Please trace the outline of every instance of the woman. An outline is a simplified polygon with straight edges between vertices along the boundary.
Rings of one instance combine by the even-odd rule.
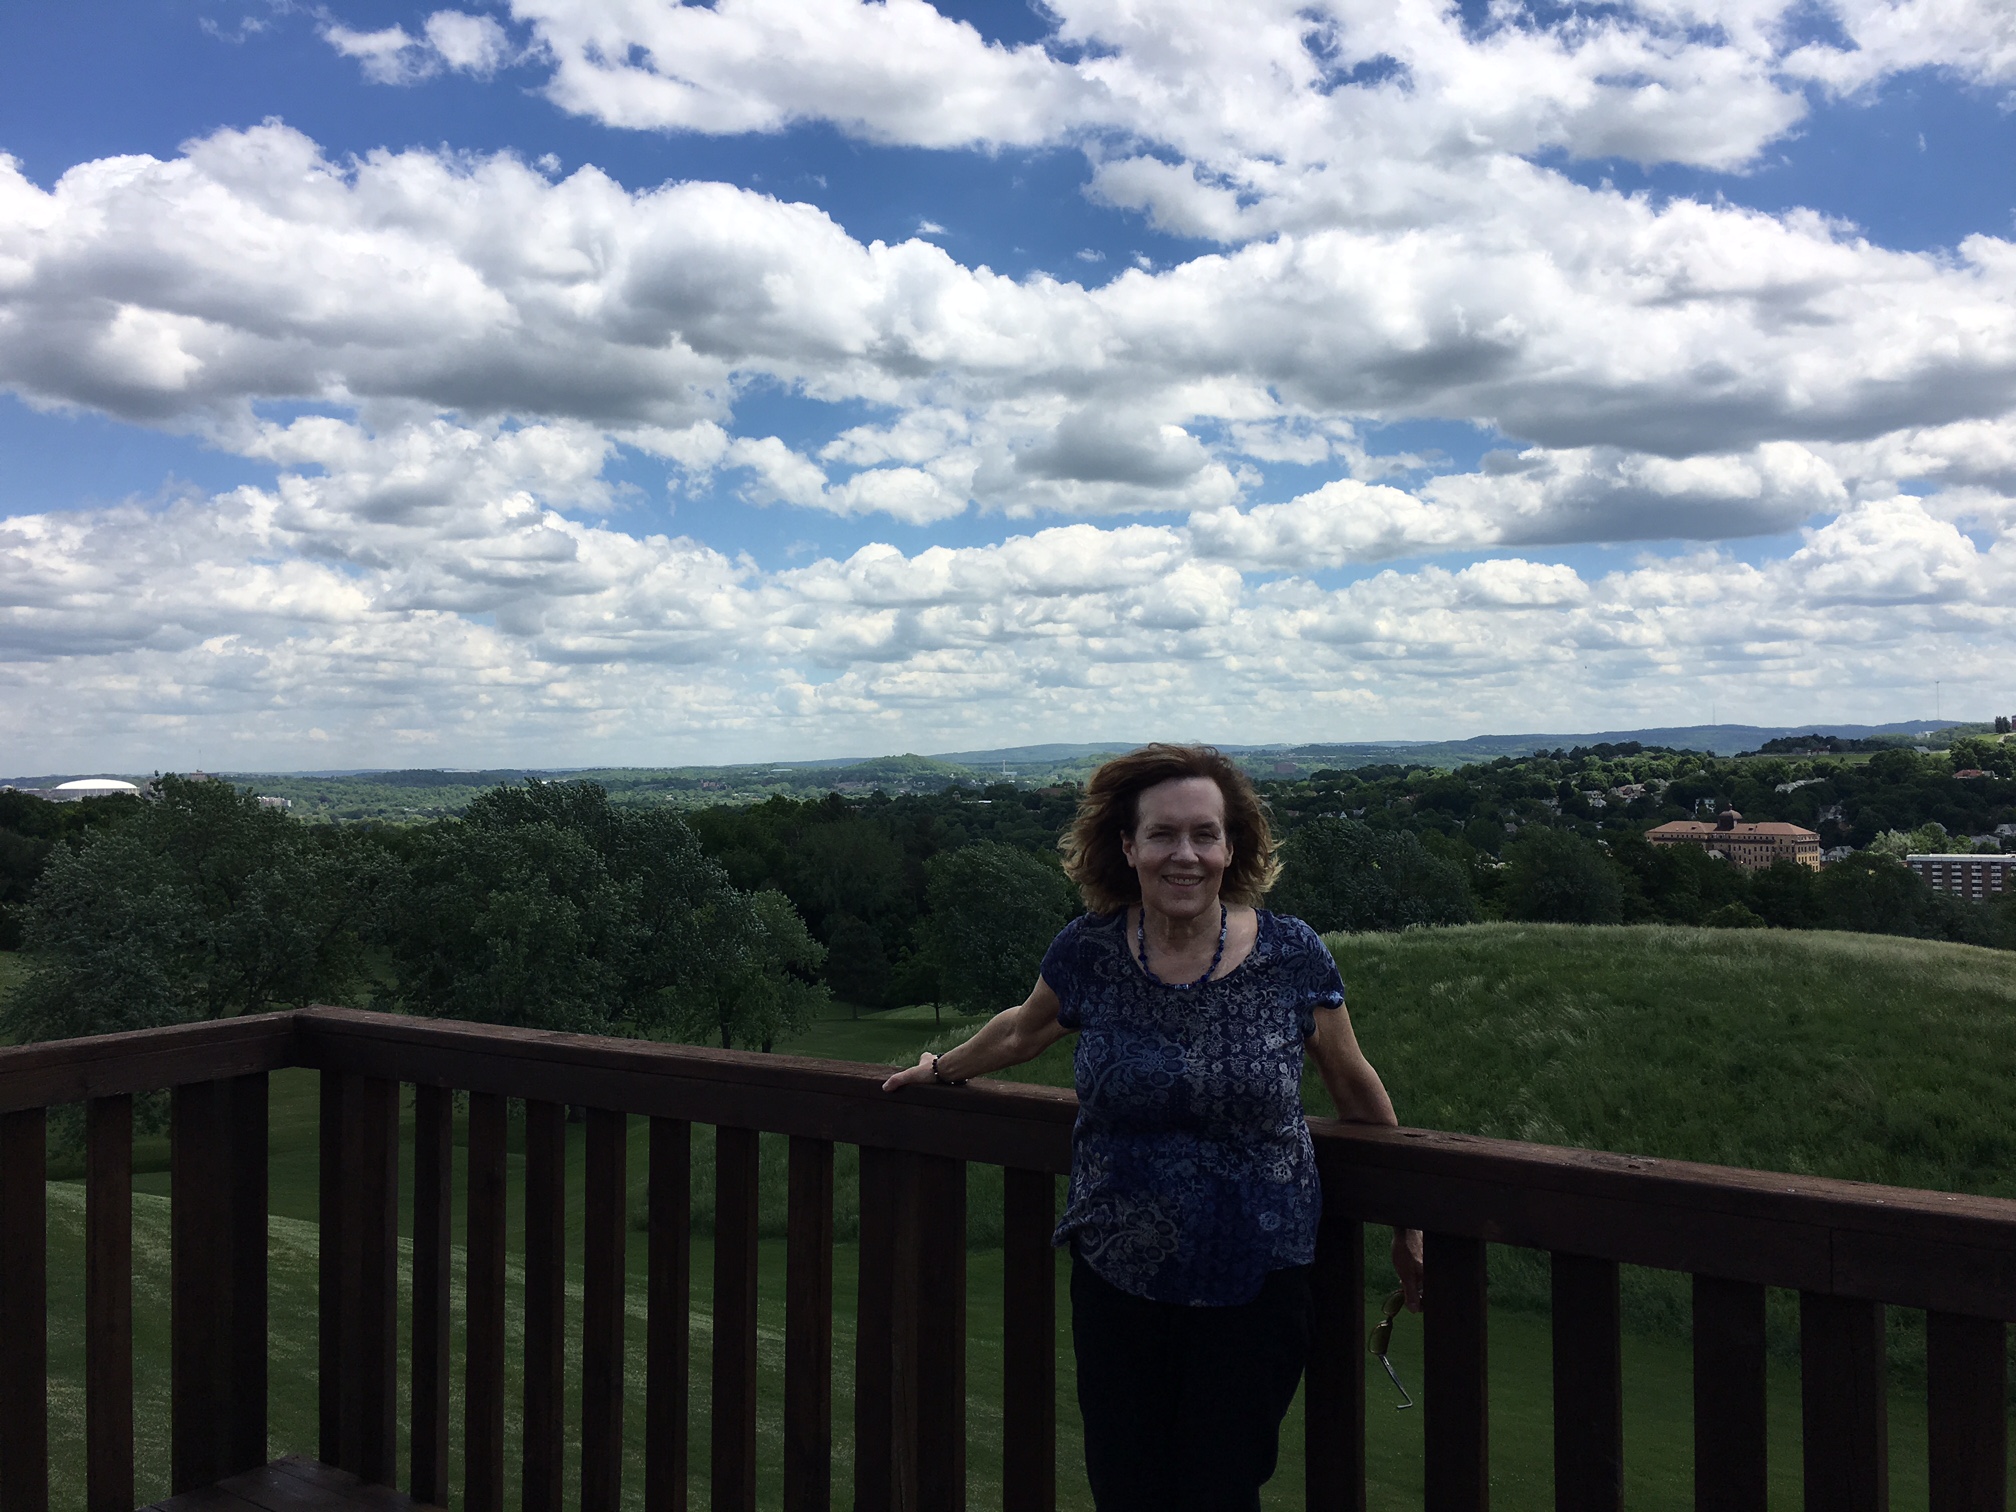
[[[1278,1431],[1305,1364],[1320,1188],[1299,1094],[1304,1053],[1312,1056],[1343,1120],[1391,1125],[1397,1122],[1383,1085],[1356,1045],[1335,964],[1312,929],[1257,906],[1279,871],[1263,807],[1246,776],[1212,748],[1153,744],[1104,764],[1092,777],[1065,847],[1067,869],[1090,910],[1056,936],[1028,1000],[997,1015],[965,1043],[889,1077],[884,1090],[931,1082],[955,1083],[1031,1059],[1073,1030],[1079,1100],[1068,1203],[1055,1242],[1071,1246],[1073,1325],[1088,1474],[1099,1512],[1254,1509],[1277,1458]],[[1420,1306],[1420,1236],[1396,1231],[1392,1256],[1411,1306]]]

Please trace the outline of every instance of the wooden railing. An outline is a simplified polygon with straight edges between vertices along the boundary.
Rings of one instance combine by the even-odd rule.
[[[522,1509],[557,1512],[563,1500],[566,1107],[587,1109],[579,1407],[581,1512],[616,1512],[623,1455],[627,1115],[649,1118],[645,1512],[684,1512],[688,1478],[690,1125],[715,1126],[711,1504],[738,1512],[756,1505],[758,1133],[789,1135],[783,1494],[792,1511],[828,1508],[832,1463],[834,1144],[861,1147],[852,1441],[856,1508],[964,1509],[966,1165],[1004,1166],[1004,1505],[1013,1512],[1055,1505],[1055,1177],[1067,1169],[1074,1100],[1067,1092],[989,1083],[881,1094],[878,1068],[316,1009],[0,1051],[0,1512],[43,1512],[48,1504],[45,1109],[86,1104],[85,1449],[88,1512],[129,1512],[134,1503],[132,1228],[133,1094],[172,1088],[172,1483],[180,1493],[267,1461],[267,1073],[297,1065],[321,1072],[320,1458],[372,1482],[397,1483],[401,1083],[414,1084],[408,1490],[436,1505],[448,1500],[453,1093],[467,1093],[463,1507],[500,1512],[505,1502],[506,1099],[525,1100]],[[1372,1130],[1312,1120],[1327,1203],[1318,1257],[1316,1340],[1305,1393],[1308,1506],[1336,1512],[1365,1506],[1364,1223],[1426,1229],[1429,1307],[1424,1321],[1425,1502],[1435,1512],[1488,1506],[1487,1243],[1552,1252],[1556,1506],[1612,1512],[1623,1502],[1619,1264],[1688,1272],[1694,1279],[1696,1507],[1738,1512],[1766,1507],[1765,1287],[1800,1292],[1805,1503],[1810,1512],[1860,1512],[1888,1505],[1884,1306],[1926,1310],[1930,1495],[1935,1512],[2001,1512],[2007,1455],[2004,1321],[2016,1315],[2016,1202],[1790,1177],[1407,1130]]]

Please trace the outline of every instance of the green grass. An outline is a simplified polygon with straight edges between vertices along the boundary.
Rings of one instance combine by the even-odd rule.
[[[1495,924],[1390,935],[1332,936],[1361,1042],[1390,1087],[1404,1123],[1477,1134],[1920,1187],[2016,1197],[2016,1126],[2007,1113],[2016,1078],[2016,958],[2005,952],[1880,936],[1828,933]]]
[[[25,976],[31,960],[26,953],[19,951],[0,951],[0,1000],[4,1000]]]
[[[2016,960],[1964,947],[1831,934],[1495,926],[1334,939],[1361,1038],[1408,1122],[1479,1133],[2009,1195],[2011,1136],[1994,1115],[2016,1064]],[[272,1078],[272,1452],[315,1452],[316,1111],[314,1074],[284,1071]],[[1672,1277],[1627,1270],[1627,1495],[1634,1508],[1691,1506],[1691,1379],[1683,1292]],[[1494,1247],[1492,1353],[1494,1504],[1518,1512],[1551,1506],[1550,1362],[1544,1260]],[[136,1148],[136,1311],[142,1497],[167,1489],[166,1141],[153,1135]],[[969,1455],[972,1506],[999,1505],[1000,1175],[978,1166],[969,1171]],[[81,1506],[81,1187],[59,1180],[50,1185],[52,1395],[57,1507]],[[780,1501],[783,1141],[766,1137],[762,1178],[761,1491],[766,1508]],[[852,1018],[843,1009],[786,1050],[887,1064],[963,1037],[973,1021],[935,1025],[926,1009]],[[857,1162],[842,1146],[836,1173],[835,1503],[851,1503],[851,1331]],[[1369,1378],[1372,1507],[1419,1505],[1420,1414],[1391,1412],[1391,1390],[1376,1368]],[[1892,1332],[1899,1374],[1891,1405],[1893,1500],[1901,1510],[1925,1505],[1922,1389],[1912,1381],[1917,1315],[1900,1314]],[[1774,1506],[1798,1505],[1798,1382],[1792,1302],[1773,1296],[1777,1351],[1771,1377]],[[694,1506],[705,1505],[711,1244],[699,1238],[694,1253]],[[1068,1304],[1060,1287],[1059,1467],[1063,1506],[1086,1508],[1068,1342]],[[1268,1508],[1301,1505],[1300,1411],[1291,1413]],[[631,1234],[630,1400],[641,1404],[643,1233]],[[711,1131],[694,1130],[697,1225],[712,1225]],[[1069,1084],[1069,1043],[1013,1073],[1016,1080]],[[1395,1359],[1411,1386],[1419,1386],[1419,1320],[1406,1318],[1397,1330]],[[626,1502],[641,1503],[641,1412],[630,1412]],[[644,1126],[632,1122],[632,1222],[643,1210]],[[579,1228],[581,1128],[570,1126],[569,1216]],[[511,1224],[519,1226],[522,1164],[513,1150]],[[1312,1078],[1310,1107],[1328,1111]]]

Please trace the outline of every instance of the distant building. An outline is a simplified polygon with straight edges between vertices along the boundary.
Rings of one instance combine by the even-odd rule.
[[[117,795],[141,796],[141,790],[136,784],[118,779],[104,778],[86,778],[64,782],[51,789],[42,790],[41,796],[51,801],[68,802],[89,798]]]
[[[1743,823],[1740,814],[1732,809],[1721,811],[1713,825],[1698,821],[1674,821],[1653,828],[1644,836],[1652,845],[1694,846],[1719,856],[1744,870],[1762,870],[1783,859],[1817,869],[1822,865],[1818,833],[1789,823],[1775,822]]]
[[[1906,864],[1933,890],[1976,900],[1999,896],[2016,891],[2016,855],[1972,854],[1913,854],[1906,857]]]

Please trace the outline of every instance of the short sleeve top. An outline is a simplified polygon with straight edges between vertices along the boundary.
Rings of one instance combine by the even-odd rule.
[[[1079,1033],[1074,1065],[1080,1107],[1074,1130],[1069,1198],[1053,1242],[1071,1245],[1098,1276],[1121,1290],[1153,1300],[1189,1305],[1236,1306],[1257,1295],[1268,1272],[1313,1261],[1321,1191],[1300,1097],[1304,1042],[1314,1031],[1314,1012],[1343,1005],[1344,985],[1322,940],[1301,920],[1260,910],[1254,949],[1232,972],[1195,988],[1173,988],[1148,979],[1135,959],[1126,913],[1081,916],[1057,935],[1043,961],[1041,976],[1060,1000],[1059,1023]]]

